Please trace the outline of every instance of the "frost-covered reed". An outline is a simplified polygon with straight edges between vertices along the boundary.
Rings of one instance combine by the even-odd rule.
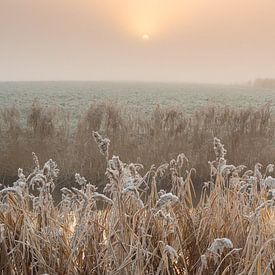
[[[32,163],[31,152],[35,152],[43,162],[52,158],[59,164],[60,172],[56,184],[69,185],[74,183],[73,173],[77,172],[89,179],[101,189],[104,185],[104,176],[106,169],[106,161],[99,161],[105,157],[107,161],[114,155],[118,155],[126,163],[141,162],[148,171],[153,163],[157,166],[172,159],[186,164],[185,155],[176,159],[177,152],[184,152],[188,159],[191,166],[198,172],[192,175],[196,192],[200,191],[200,182],[208,182],[209,171],[208,160],[216,161],[215,154],[209,145],[213,140],[213,135],[219,137],[226,146],[228,153],[221,151],[220,144],[216,144],[216,152],[224,155],[231,164],[244,164],[251,169],[258,161],[265,166],[275,160],[274,140],[275,136],[275,129],[274,116],[269,105],[256,108],[242,108],[210,106],[203,106],[187,114],[179,107],[168,108],[159,106],[147,113],[132,111],[123,106],[108,102],[93,102],[89,109],[85,110],[80,106],[79,114],[82,114],[78,121],[71,118],[76,114],[69,114],[61,107],[44,105],[36,100],[25,113],[20,113],[20,107],[0,105],[0,183],[11,182],[16,179],[18,166],[29,172]],[[230,172],[230,167],[225,167],[224,173]],[[109,142],[106,137],[112,139],[112,143],[109,147]],[[92,137],[94,131],[99,133],[94,133],[97,143]],[[179,182],[176,182],[174,188],[178,188]],[[165,180],[161,187],[165,187]],[[262,170],[263,176],[266,170]]]
[[[152,165],[147,173],[141,164],[125,163],[116,155],[107,161],[105,184],[103,193],[93,184],[80,174],[75,174],[75,186],[61,188],[62,198],[60,202],[54,201],[53,194],[58,187],[55,183],[59,173],[59,169],[54,161],[50,160],[41,166],[37,156],[33,153],[34,169],[28,176],[22,169],[18,169],[18,180],[10,187],[3,185],[0,195],[0,274],[275,274],[275,207],[273,165],[268,165],[264,170],[261,164],[257,163],[254,170],[247,170],[244,165],[233,165],[226,162],[226,151],[221,141],[215,137],[214,144],[215,160],[210,162],[209,181],[204,185],[198,205],[194,203],[195,194],[192,181],[195,171],[189,167],[188,160],[183,153],[168,163],[157,166]],[[104,157],[108,157],[109,139],[102,137],[98,132],[94,132],[95,141]],[[170,187],[162,190],[163,181]]]

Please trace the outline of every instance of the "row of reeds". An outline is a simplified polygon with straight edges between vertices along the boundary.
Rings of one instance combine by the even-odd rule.
[[[157,107],[152,113],[146,114],[131,113],[116,105],[105,103],[92,104],[89,110],[85,111],[73,129],[71,117],[63,109],[51,107],[43,107],[36,100],[31,107],[26,117],[21,115],[18,108],[13,106],[0,109],[0,183],[8,183],[16,178],[16,169],[21,166],[28,171],[32,163],[31,152],[35,151],[42,161],[52,158],[56,160],[61,169],[61,173],[58,184],[64,185],[73,182],[72,174],[79,172],[98,186],[103,186],[103,179],[106,167],[105,163],[98,161],[100,154],[90,137],[92,131],[98,130],[112,140],[110,154],[118,155],[127,162],[142,162],[147,170],[153,162],[158,165],[176,157],[178,152],[185,152],[189,159],[190,164],[197,170],[194,180],[196,184],[208,180],[208,160],[213,158],[213,152],[208,146],[214,136],[219,136],[224,142],[229,151],[228,156],[229,161],[238,164],[245,164],[250,168],[258,161],[266,165],[275,159],[274,142],[274,122],[269,105],[256,109],[251,107],[243,109],[208,107],[195,111],[193,115],[189,116],[179,109]]]
[[[90,138],[90,142],[99,147],[100,158],[97,162],[103,162],[106,167],[106,179],[103,192],[99,192],[95,186],[79,174],[75,175],[76,187],[62,188],[62,199],[57,206],[52,196],[56,190],[55,183],[59,173],[59,169],[54,161],[50,160],[41,166],[37,156],[33,153],[34,169],[28,176],[22,169],[18,169],[18,178],[12,187],[4,187],[0,192],[0,274],[164,274],[241,274],[246,275],[275,274],[275,178],[271,177],[274,167],[272,163],[263,168],[260,163],[256,163],[252,171],[242,165],[236,166],[226,161],[226,150],[219,139],[214,138],[214,160],[209,162],[209,180],[204,184],[198,204],[194,205],[194,189],[191,176],[197,171],[190,168],[188,158],[182,153],[168,162],[158,166],[152,165],[146,173],[142,164],[136,163],[123,163],[118,156],[110,157],[110,140],[94,132],[94,139]],[[169,188],[159,189],[164,180]]]

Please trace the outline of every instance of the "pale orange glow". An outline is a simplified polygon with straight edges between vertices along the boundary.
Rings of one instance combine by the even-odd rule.
[[[105,13],[108,12],[111,19],[113,18],[114,23],[119,25],[123,29],[128,32],[129,35],[140,37],[144,34],[148,34],[156,36],[163,36],[180,22],[186,21],[186,18],[190,16],[192,12],[190,5],[184,1],[178,0],[140,0],[136,1],[132,0],[109,0],[109,5],[103,4],[102,2],[97,4]],[[115,7],[116,12],[112,9],[109,7]]]
[[[269,0],[80,0],[0,0],[0,80],[126,80],[212,82],[248,81],[259,77],[266,78],[274,78],[275,66],[275,0]]]
[[[146,41],[150,39],[150,36],[147,34],[143,34],[142,37],[143,40]]]

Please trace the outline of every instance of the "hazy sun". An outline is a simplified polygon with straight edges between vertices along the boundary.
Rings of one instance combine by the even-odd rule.
[[[150,36],[147,34],[143,34],[142,36],[142,40],[146,41],[150,39]]]

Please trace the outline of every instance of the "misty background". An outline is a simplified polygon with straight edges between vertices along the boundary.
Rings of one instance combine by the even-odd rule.
[[[126,0],[11,0],[0,0],[0,81],[49,80],[99,80],[128,81],[132,80],[151,81],[229,82],[239,82],[251,80],[260,77],[275,77],[275,1],[271,0],[184,0],[145,0],[134,1]],[[141,40],[142,34],[148,34],[151,38],[147,41]]]

